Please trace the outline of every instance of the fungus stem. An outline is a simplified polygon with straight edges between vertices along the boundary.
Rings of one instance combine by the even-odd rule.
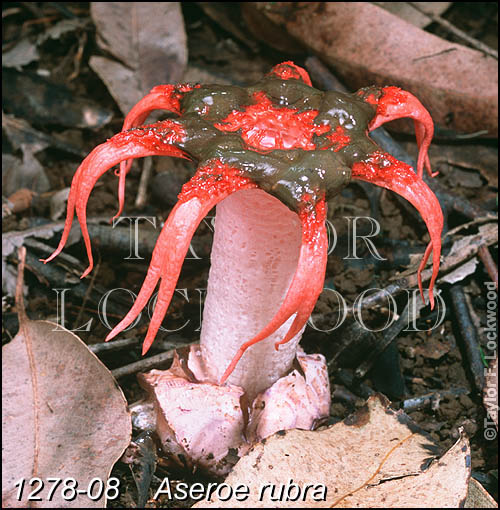
[[[204,363],[214,383],[219,381],[242,344],[251,339],[266,327],[281,307],[296,272],[301,244],[301,223],[298,215],[291,211],[278,200],[261,190],[256,189],[237,192],[227,198],[217,206],[210,272],[201,333],[201,350]],[[228,382],[243,387],[251,398],[288,372],[292,367],[301,331],[277,352],[273,346],[286,335],[295,319],[290,315],[287,321],[267,338],[248,348],[228,378]]]

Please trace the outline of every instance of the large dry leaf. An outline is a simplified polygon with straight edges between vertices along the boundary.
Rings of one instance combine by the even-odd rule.
[[[495,500],[484,488],[478,481],[472,478],[470,480],[467,497],[463,508],[498,508],[498,504]]]
[[[122,111],[125,115],[155,85],[179,82],[182,78],[187,61],[187,50],[182,11],[178,2],[91,2],[91,14],[98,31],[99,43],[104,50],[112,54],[117,60],[96,56],[90,59],[90,66],[103,80]]]
[[[44,489],[37,495],[43,499],[35,502],[37,507],[60,508],[76,507],[103,508],[106,504],[105,498],[93,501],[84,494],[78,494],[72,501],[63,499],[63,480],[48,501],[46,498],[54,482],[50,483],[48,478],[76,479],[79,489],[87,490],[92,479],[98,478],[106,483],[113,466],[130,442],[131,432],[131,420],[123,393],[108,370],[77,336],[51,322],[27,320],[20,312],[20,330],[14,339],[3,347],[2,376],[2,507],[28,507],[27,497],[38,485],[29,486],[30,479],[37,477],[44,481]],[[18,488],[14,485],[21,479],[26,480],[21,501],[18,500]],[[98,482],[94,482],[94,496],[99,489]],[[67,490],[66,496],[71,496],[71,490]]]
[[[369,85],[395,85],[414,93],[429,110],[435,122],[443,127],[466,133],[487,130],[489,138],[498,136],[498,65],[497,60],[480,52],[455,43],[449,42],[425,31],[373,4],[365,2],[252,2],[253,8],[276,25],[277,29],[284,29],[298,41],[335,69],[352,90]]]
[[[423,11],[430,14],[439,15],[443,13],[451,6],[451,2],[373,2],[377,5],[418,27],[422,28],[432,23],[431,19],[423,14],[412,5],[414,5]]]
[[[279,433],[258,444],[240,460],[224,482],[234,488],[241,484],[249,489],[249,498],[237,505],[247,507],[418,507],[458,507],[466,497],[471,468],[469,444],[465,437],[461,437],[451,449],[438,459],[436,445],[419,431],[404,413],[391,410],[381,397],[376,396],[369,399],[364,407],[343,422],[321,431],[309,431],[295,430]],[[286,500],[287,488],[293,483],[303,490],[308,484],[312,486],[308,491],[305,499],[295,499],[299,489],[291,489],[292,500]],[[212,497],[212,502],[201,501],[198,506],[225,507],[234,505],[234,500],[216,501]],[[274,496],[278,496],[281,486],[286,487],[280,500],[271,499],[271,488],[275,487]],[[319,483],[326,487],[326,498],[322,493]]]

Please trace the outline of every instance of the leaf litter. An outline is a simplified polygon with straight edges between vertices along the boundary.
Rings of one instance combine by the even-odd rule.
[[[467,438],[463,434],[452,448],[441,457],[438,446],[401,411],[392,411],[384,397],[376,395],[353,415],[327,429],[312,431],[293,430],[279,433],[256,445],[235,467],[225,481],[228,485],[235,486],[242,484],[250,489],[249,498],[242,503],[242,507],[296,507],[300,503],[308,507],[338,507],[342,508],[365,507],[396,507],[409,506],[422,508],[431,507],[458,507],[465,498],[470,474],[470,450]],[[202,501],[194,507],[232,507],[233,502],[216,501]]]
[[[454,460],[458,462],[457,457],[461,463],[464,458],[464,452],[459,448],[463,448],[466,442],[461,435],[453,448],[444,456],[439,459],[436,451],[434,451],[433,441],[418,432],[413,432],[409,429],[408,436],[402,436],[398,435],[394,442],[397,444],[387,445],[385,449],[371,451],[371,449],[378,440],[379,442],[379,437],[374,431],[373,435],[368,434],[364,436],[360,435],[359,440],[358,438],[359,443],[353,451],[358,453],[359,458],[354,460],[353,466],[357,466],[356,462],[363,464],[363,458],[366,462],[367,458],[373,458],[372,469],[367,469],[362,465],[358,468],[361,469],[359,478],[355,478],[355,481],[360,483],[354,484],[354,483],[346,487],[342,486],[345,491],[344,493],[337,489],[338,495],[336,492],[337,499],[330,501],[329,499],[328,501],[330,505],[343,506],[354,506],[358,505],[363,506],[376,506],[377,497],[384,497],[385,491],[389,491],[388,487],[391,485],[396,488],[396,489],[392,497],[396,498],[402,493],[397,490],[401,490],[404,484],[409,484],[408,487],[411,485],[411,487],[407,489],[409,494],[414,494],[410,491],[418,491],[418,485],[412,485],[414,478],[424,480],[424,475],[433,469],[439,473],[439,476],[443,476],[445,488],[448,481],[445,475],[443,469],[438,469],[439,465],[439,462],[448,462],[451,456],[450,452],[454,454],[459,453]],[[269,443],[276,443],[288,441],[290,444],[287,443],[287,449],[295,441],[296,445],[300,451],[294,453],[290,457],[294,457],[294,469],[300,469],[302,462],[302,451],[307,449],[311,443],[315,446],[313,440],[309,444],[306,439],[308,434],[322,434],[327,431],[323,430],[314,433],[299,431],[288,432],[284,435],[279,435],[275,437],[268,439],[264,445],[258,445],[258,448],[267,449]],[[430,467],[425,465],[426,470],[420,466],[418,468],[415,472],[400,470],[398,472],[398,466],[397,462],[401,453],[403,457],[406,451],[414,452],[415,451],[430,463]],[[277,472],[278,468],[282,469],[281,473],[281,479],[275,483],[278,485],[289,479],[289,473],[287,470],[283,470],[281,465],[270,462],[267,471],[261,466],[261,471],[259,471],[259,476],[261,476],[263,480],[272,481],[272,477],[269,476],[271,471]],[[135,70],[140,77],[142,71],[135,68],[136,64],[134,61],[119,55],[115,55],[109,46],[106,51],[113,55],[117,59],[115,63],[118,63],[118,65],[125,64],[120,71],[121,72],[128,67]],[[109,79],[105,77],[104,72],[101,76],[102,80],[107,84],[110,90],[111,94],[115,99],[120,107],[123,100],[118,98],[121,92],[113,92],[114,87]],[[473,481],[468,485],[474,487],[474,489],[469,489],[469,497],[473,490],[475,494],[480,493],[485,493],[484,489],[477,482]],[[420,447],[424,450],[426,449],[421,445],[427,445],[432,451],[431,453],[427,452],[429,456],[425,457],[418,447],[417,440],[421,441]],[[335,448],[339,441],[338,438],[331,452],[325,446],[326,440],[323,444],[321,440],[318,444],[322,444],[329,455],[335,456]],[[182,50],[181,49],[175,58],[178,58],[176,65],[178,69],[182,67]],[[331,465],[335,468],[335,464],[319,463],[315,461],[319,464],[318,469],[322,469],[328,473],[329,469],[327,466]],[[153,85],[160,83],[171,82],[180,80],[164,79],[159,78]],[[247,70],[250,64],[254,64],[254,60],[249,61],[247,65],[243,61],[239,62],[237,61],[239,66],[247,66]],[[463,478],[459,478],[463,483],[458,492],[463,493],[463,487],[466,486],[466,480]],[[241,460],[239,465],[245,466],[249,462],[246,457]],[[138,92],[141,85],[136,82],[131,85]],[[320,449],[320,454],[316,457],[322,460],[322,455],[326,455],[324,451]],[[56,37],[59,29],[56,25],[51,33],[54,33]],[[213,77],[218,78],[217,74],[211,71],[206,73]],[[370,422],[378,412],[380,408],[377,412],[373,411],[370,415]],[[396,470],[391,473],[389,469],[395,462]],[[245,480],[244,475],[239,471],[235,471],[235,473],[239,473],[242,477],[237,481]],[[322,478],[312,476],[312,481],[316,482]],[[112,65],[110,60],[106,56],[107,60],[106,65],[109,64],[110,70]],[[118,81],[122,80],[123,76],[129,76],[127,75],[117,75]],[[489,500],[490,505],[486,505],[484,497],[482,501],[485,506],[491,506],[491,496]],[[374,495],[374,500],[369,500],[369,492]],[[332,430],[336,427],[340,430],[339,424],[335,424],[332,428],[327,430]],[[389,503],[390,499],[384,502],[383,506],[390,506]],[[482,163],[477,163],[478,170],[481,171]],[[415,466],[410,462],[415,459],[411,458],[407,466]],[[416,347],[426,344],[421,342],[419,344],[417,339]],[[112,16],[108,15],[107,20],[111,23]],[[127,4],[125,3],[119,3],[124,9]],[[411,361],[414,366],[416,364],[414,359],[404,361]],[[96,69],[97,74],[101,74],[96,65],[95,71]],[[183,26],[182,18],[178,26]],[[383,411],[389,415],[394,412]],[[365,495],[368,499],[361,498],[361,495]],[[456,445],[459,451],[458,453],[454,449]],[[437,500],[435,500],[430,502],[435,505]],[[399,501],[399,505],[404,505],[404,502]],[[381,409],[385,409],[383,405],[380,402]],[[63,28],[61,34],[65,31],[63,23],[62,26]],[[420,505],[425,506],[423,499]],[[367,443],[369,451],[365,451]],[[211,45],[209,51],[213,53]],[[370,453],[373,453],[374,457],[370,457]],[[417,362],[418,360],[418,347],[417,349]],[[448,56],[453,57],[453,52]],[[350,424],[349,427],[357,428]],[[461,469],[463,469],[463,464],[460,464]],[[313,437],[319,438],[319,436],[310,436]],[[141,496],[142,501],[144,502],[143,496]],[[224,71],[221,75],[226,75]],[[44,334],[49,332],[44,330]],[[371,404],[366,404],[370,408]],[[446,406],[442,406],[443,411]],[[97,59],[102,57],[93,57]],[[444,431],[444,435],[446,436],[446,431]],[[373,485],[375,484],[379,484],[375,487]],[[140,23],[139,19],[139,27],[141,28]],[[94,8],[97,3],[92,6]],[[129,31],[127,29],[127,37]],[[182,38],[182,34],[178,36]],[[446,456],[450,453],[450,457]],[[430,459],[436,459],[432,461],[432,463]],[[349,459],[346,463],[350,463]],[[272,470],[269,466],[273,466]],[[398,477],[402,475],[402,479]],[[233,478],[229,478],[228,482]],[[461,499],[458,503],[462,503]],[[362,428],[368,425],[363,425]],[[387,438],[383,437],[384,441]],[[251,456],[254,450],[251,451]],[[142,28],[144,31],[144,24]],[[19,66],[15,66],[14,67],[19,68]],[[452,506],[459,506],[457,504]],[[403,475],[400,474],[404,471]],[[390,427],[389,430],[393,430]],[[451,434],[450,437],[454,437]],[[420,458],[417,455],[416,458]],[[267,457],[261,457],[265,459]],[[429,491],[430,494],[433,491]],[[486,500],[488,499],[486,494]]]
[[[2,424],[2,500],[5,507],[25,507],[30,504],[28,497],[35,487],[28,486],[28,480],[39,477],[46,485],[37,496],[43,499],[36,501],[37,506],[48,508],[68,508],[72,507],[103,508],[107,505],[105,495],[95,500],[85,494],[76,494],[70,498],[71,492],[62,492],[69,478],[78,481],[78,489],[92,490],[91,495],[97,495],[100,489],[98,479],[108,484],[111,470],[131,440],[131,420],[124,395],[109,371],[77,336],[52,322],[29,320],[25,314],[22,296],[24,254],[19,267],[17,301],[20,329],[15,338],[3,348],[2,367],[3,375]],[[49,498],[49,479],[61,479],[61,485]],[[17,485],[18,480],[26,480],[26,486]]]

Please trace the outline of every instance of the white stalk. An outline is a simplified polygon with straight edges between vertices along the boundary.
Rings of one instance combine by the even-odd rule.
[[[296,269],[301,242],[301,226],[298,216],[275,198],[261,190],[254,189],[236,192],[217,206],[209,278],[200,340],[203,363],[213,382],[218,382],[240,346],[253,337],[266,326],[278,310],[286,294]],[[267,388],[291,369],[302,331],[276,352],[273,344],[284,337],[293,320],[294,315],[270,337],[246,350],[227,382],[245,389],[250,398]]]

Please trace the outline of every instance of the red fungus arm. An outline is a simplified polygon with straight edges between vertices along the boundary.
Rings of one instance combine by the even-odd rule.
[[[296,65],[292,61],[288,61],[277,65],[273,67],[268,75],[275,75],[281,79],[286,80],[291,79],[295,79],[303,81],[306,84],[312,87],[312,84],[309,75],[306,70],[301,67]]]
[[[418,210],[427,226],[431,240],[426,250],[418,270],[418,283],[422,298],[424,302],[421,274],[430,255],[433,251],[433,271],[429,287],[429,299],[432,309],[434,305],[433,288],[439,270],[441,247],[441,233],[443,225],[443,214],[437,198],[424,181],[415,174],[410,166],[396,159],[388,153],[376,151],[366,161],[354,163],[352,170],[352,178],[362,180],[392,190],[406,199]]]
[[[67,215],[63,232],[59,245],[52,255],[42,262],[47,263],[59,254],[65,246],[71,227],[75,211],[79,220],[90,264],[80,278],[86,277],[93,268],[93,260],[90,240],[86,223],[86,207],[91,192],[95,184],[102,174],[118,163],[127,159],[156,155],[172,156],[184,158],[189,158],[183,151],[173,145],[184,140],[184,132],[181,122],[164,121],[155,125],[120,133],[94,149],[84,160],[76,172],[73,178],[67,205]]]
[[[184,94],[196,88],[189,85],[171,85],[170,84],[156,86],[143,98],[137,103],[127,115],[123,123],[122,132],[143,124],[151,112],[155,110],[162,109],[180,115],[181,111],[180,101]],[[117,213],[113,219],[119,217],[123,210],[125,193],[125,184],[126,176],[130,170],[133,161],[129,159],[120,163],[120,169],[114,172],[119,176],[118,195],[119,207]]]
[[[417,172],[419,177],[422,178],[424,165],[431,178],[438,174],[432,172],[428,155],[428,151],[434,132],[434,127],[432,119],[429,113],[418,99],[412,94],[397,87],[390,86],[379,89],[375,89],[379,94],[372,93],[372,89],[358,91],[358,94],[368,103],[376,106],[376,114],[369,125],[369,132],[390,121],[402,118],[412,118],[414,121],[417,144],[419,148],[419,153],[417,163]]]
[[[147,303],[153,292],[159,279],[161,279],[157,302],[154,311],[143,346],[143,355],[147,352],[153,342],[170,303],[181,269],[186,254],[193,235],[199,224],[209,211],[219,202],[231,194],[242,189],[248,189],[258,187],[250,179],[241,175],[240,171],[223,163],[216,159],[200,167],[191,180],[184,185],[177,204],[172,210],[162,230],[155,247],[145,281],[133,306],[126,316],[107,336],[106,341],[110,340],[130,325]]]

